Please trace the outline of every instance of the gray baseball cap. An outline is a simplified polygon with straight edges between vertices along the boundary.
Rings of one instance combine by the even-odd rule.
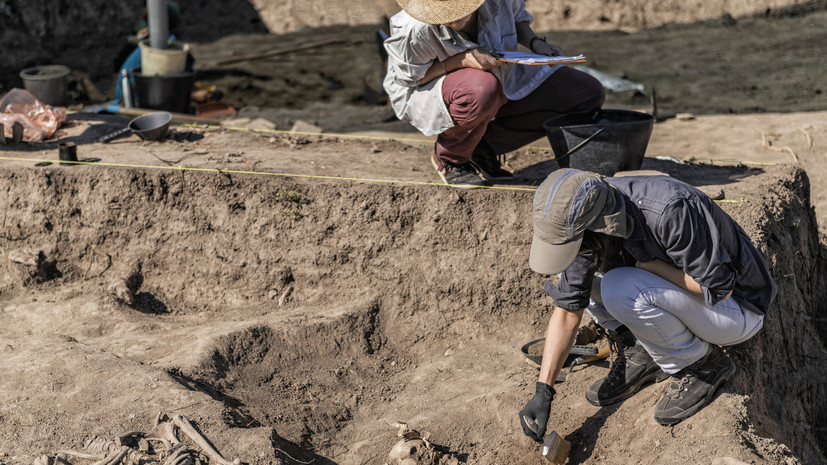
[[[564,271],[574,260],[579,251],[585,229],[617,236],[628,237],[629,227],[622,195],[600,178],[597,174],[573,169],[561,169],[551,173],[536,191],[533,203],[533,217],[534,233],[530,252],[529,263],[531,269],[541,274],[552,275]]]

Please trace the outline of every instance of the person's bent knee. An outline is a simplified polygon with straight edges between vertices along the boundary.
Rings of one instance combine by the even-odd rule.
[[[604,87],[601,82],[597,79],[590,75],[589,74],[589,78],[586,82],[586,85],[590,92],[594,97],[596,105],[596,107],[601,107],[605,103],[606,97],[606,92]]]
[[[469,68],[465,68],[449,74],[450,80],[445,83],[452,86],[450,93],[451,103],[463,105],[472,105],[480,109],[492,107],[500,102],[502,92],[499,80],[490,72]]]
[[[622,308],[628,308],[634,304],[638,294],[637,286],[635,284],[634,278],[635,272],[639,269],[632,267],[624,267],[611,270],[605,273],[600,283],[600,293],[604,307],[608,311],[614,315],[616,311]]]
[[[583,73],[585,75],[580,83],[582,87],[582,95],[586,96],[578,106],[588,112],[596,110],[602,107],[606,99],[606,94],[605,89],[599,80],[590,75]]]
[[[583,97],[572,111],[573,113],[587,113],[601,108],[605,102],[606,98],[606,94],[605,89],[599,80],[588,74],[577,70],[573,70],[577,73],[576,86],[576,94]]]

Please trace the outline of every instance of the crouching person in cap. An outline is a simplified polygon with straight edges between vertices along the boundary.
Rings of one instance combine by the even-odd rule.
[[[758,333],[777,290],[765,260],[739,225],[702,192],[669,176],[639,176],[601,179],[597,174],[565,168],[552,173],[537,190],[533,205],[534,233],[529,262],[532,270],[545,275],[561,274],[558,285],[547,282],[545,288],[556,304],[548,325],[541,368],[535,396],[519,414],[525,433],[539,442],[545,430],[554,393],[552,386],[570,350],[584,310],[609,333],[614,359],[607,376],[591,385],[585,395],[591,405],[610,405],[632,396],[647,382],[672,377],[654,411],[655,420],[664,425],[674,424],[698,412],[733,375],[737,368],[719,347],[743,342]],[[540,428],[536,434],[528,426],[527,422],[536,422]]]
[[[591,114],[601,107],[606,95],[600,82],[583,72],[564,66],[529,66],[500,62],[491,51],[516,51],[519,43],[537,54],[550,56],[561,55],[561,50],[535,34],[530,27],[533,18],[526,10],[524,0],[396,0],[403,10],[390,19],[391,35],[384,43],[388,56],[388,70],[383,84],[396,115],[426,135],[438,135],[430,160],[444,183],[452,185],[479,186],[494,180],[508,179],[513,174],[501,167],[500,156],[545,136],[543,121],[560,114]]]

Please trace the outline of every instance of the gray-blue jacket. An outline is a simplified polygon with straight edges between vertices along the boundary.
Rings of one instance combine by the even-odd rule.
[[[630,237],[623,242],[623,254],[627,255],[625,265],[634,266],[634,260],[644,262],[660,259],[682,270],[701,286],[707,305],[714,305],[730,293],[744,309],[765,316],[778,290],[763,257],[740,226],[704,193],[695,188],[668,176],[631,176],[604,179],[625,196],[627,214],[634,220],[634,227]],[[557,306],[569,310],[579,310],[588,307],[594,268],[587,266],[582,255],[561,275],[559,287],[553,294]],[[624,262],[615,258],[608,263]]]

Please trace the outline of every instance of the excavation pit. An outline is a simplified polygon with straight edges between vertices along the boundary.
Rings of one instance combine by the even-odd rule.
[[[527,268],[532,192],[519,190],[459,191],[439,186],[288,179],[262,175],[85,166],[79,170],[0,168],[0,191],[6,200],[0,239],[0,300],[3,310],[3,368],[0,442],[8,455],[47,454],[95,435],[120,434],[145,427],[159,410],[191,417],[226,457],[239,457],[246,463],[382,464],[397,439],[399,422],[430,433],[430,441],[461,463],[517,465],[535,460],[539,450],[520,432],[516,413],[531,395],[537,370],[523,361],[519,346],[541,335],[552,307],[539,278]],[[780,293],[759,337],[728,351],[741,367],[734,381],[709,407],[671,429],[656,425],[651,413],[665,386],[651,385],[619,406],[599,410],[584,402],[583,391],[607,369],[599,365],[578,369],[559,387],[552,414],[552,427],[573,443],[570,463],[710,463],[721,456],[760,463],[821,463],[824,444],[818,442],[825,409],[823,325],[817,325],[825,298],[824,249],[809,201],[809,182],[804,172],[784,165],[753,168],[670,163],[647,159],[643,168],[664,170],[713,194],[724,188],[728,200],[720,205],[742,225],[768,259]],[[309,142],[318,148],[365,150],[364,142]],[[12,261],[23,250],[37,251],[31,264]],[[38,263],[47,263],[60,273],[38,274]],[[528,175],[545,165],[525,162]],[[515,154],[514,164],[537,153]]]

